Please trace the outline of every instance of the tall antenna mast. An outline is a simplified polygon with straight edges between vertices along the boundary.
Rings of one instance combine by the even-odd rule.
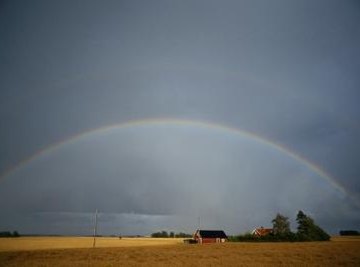
[[[94,225],[93,240],[93,247],[95,247],[96,243],[97,227],[97,216],[98,210],[96,209],[94,221]]]
[[[200,220],[200,215],[198,218],[198,228],[200,231],[201,227]]]

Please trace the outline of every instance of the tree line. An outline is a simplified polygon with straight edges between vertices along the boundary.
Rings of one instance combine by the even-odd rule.
[[[325,232],[321,227],[317,225],[311,217],[307,215],[302,211],[299,211],[296,218],[297,224],[297,232],[292,232],[290,229],[290,225],[289,218],[279,213],[276,216],[272,221],[273,226],[272,231],[270,234],[263,236],[256,236],[250,233],[248,233],[241,235],[230,237],[230,241],[238,242],[243,241],[289,241],[293,242],[298,241],[326,241],[330,240],[330,235]]]
[[[9,231],[3,231],[1,232],[0,233],[0,238],[3,237],[20,237],[19,233],[16,231],[11,232]]]
[[[339,231],[339,234],[342,236],[358,236],[360,235],[359,231],[355,230],[343,230]]]
[[[159,231],[161,232],[156,232],[151,234],[151,237],[158,238],[184,238],[193,237],[191,236],[193,235],[180,232],[181,233],[176,233],[172,231],[169,232],[169,233],[166,231]]]

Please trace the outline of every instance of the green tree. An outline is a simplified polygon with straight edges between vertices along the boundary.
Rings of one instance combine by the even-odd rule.
[[[298,237],[302,240],[311,240],[315,237],[312,236],[312,231],[314,223],[314,222],[312,218],[307,216],[304,212],[300,210],[297,215],[297,216],[296,220],[298,224],[297,231],[298,229],[297,233]]]
[[[280,236],[284,236],[288,235],[291,231],[290,230],[290,225],[289,218],[280,214],[281,213],[277,213],[276,217],[272,220],[273,226],[273,231],[274,235]]]
[[[326,241],[330,239],[330,237],[322,228],[315,224],[314,220],[310,217],[306,215],[303,211],[300,210],[297,215],[297,216],[296,220],[298,224],[297,233],[299,240],[310,241]]]
[[[166,238],[170,236],[168,235],[167,231],[162,231],[161,233],[161,237],[166,237]]]

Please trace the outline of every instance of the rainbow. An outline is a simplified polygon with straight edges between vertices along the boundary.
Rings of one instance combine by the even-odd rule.
[[[0,181],[23,167],[39,157],[53,152],[64,145],[72,144],[88,136],[106,133],[116,129],[121,129],[142,126],[173,125],[191,127],[199,127],[211,130],[219,130],[248,138],[260,144],[265,145],[273,149],[281,152],[309,169],[331,185],[331,186],[344,195],[351,197],[344,187],[338,183],[334,177],[333,177],[323,169],[302,156],[275,142],[267,139],[255,133],[221,124],[214,123],[206,121],[189,120],[185,119],[169,118],[158,118],[154,119],[149,119],[133,120],[122,123],[114,124],[92,129],[82,132],[56,143],[46,147],[38,151],[29,157],[19,162],[18,164],[4,172],[0,177]]]

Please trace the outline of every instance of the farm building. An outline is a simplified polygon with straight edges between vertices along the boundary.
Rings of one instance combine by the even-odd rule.
[[[194,235],[194,240],[195,238],[196,242],[201,244],[206,243],[222,243],[226,241],[227,239],[227,237],[224,231],[220,230],[197,230]]]
[[[271,234],[273,231],[273,229],[272,228],[268,228],[260,227],[261,228],[257,228],[252,231],[252,234],[255,236],[261,237],[264,236]]]

